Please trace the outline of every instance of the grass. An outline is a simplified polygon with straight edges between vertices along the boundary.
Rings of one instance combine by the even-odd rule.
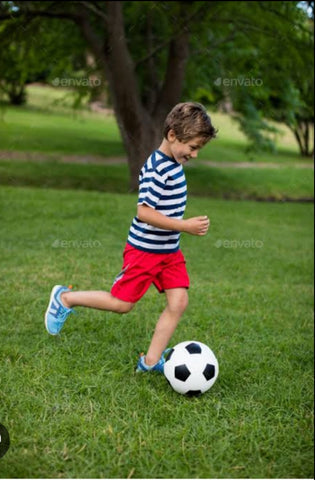
[[[46,108],[41,109],[32,105],[25,107],[16,107],[8,106],[2,107],[2,128],[4,135],[1,148],[5,150],[22,151],[55,152],[67,154],[91,154],[106,157],[121,156],[125,157],[126,153],[122,144],[117,124],[111,114],[107,116],[85,111],[78,111]],[[245,153],[246,140],[229,116],[218,113],[212,113],[213,122],[219,129],[218,139],[205,146],[200,153],[200,158],[216,161],[226,161],[236,163],[253,159]],[[288,132],[286,138],[290,140],[286,143],[280,137],[278,141],[278,150],[276,154],[266,153],[256,154],[254,158],[256,162],[276,162],[283,163],[302,162],[297,150]],[[311,159],[303,158],[303,162],[311,163]]]
[[[81,112],[72,113],[59,111],[41,110],[30,107],[5,107],[2,114],[1,128],[4,134],[1,140],[1,149],[11,151],[54,152],[68,154],[81,154],[88,153],[93,155],[112,156],[124,156],[125,152],[119,134],[117,125],[112,116],[102,118],[98,115]]]
[[[291,200],[314,200],[314,179],[312,170],[305,168],[284,167],[277,169],[266,168],[262,169],[242,168],[218,168],[192,164],[185,167],[185,171],[190,195],[206,196],[217,198]],[[64,163],[57,161],[18,161],[0,160],[0,184],[16,186],[35,186],[43,188],[96,190],[120,193],[125,193],[129,191],[128,169],[126,164],[103,165]]]
[[[108,289],[121,266],[121,255],[131,219],[135,212],[136,195],[2,186],[0,192],[2,209],[0,226],[1,234],[2,274],[0,335],[3,340],[0,351],[0,422],[8,428],[12,445],[0,462],[2,478],[314,478],[313,423],[313,205],[224,201],[205,198],[190,198],[186,215],[209,214],[212,224],[210,233],[204,238],[183,235],[182,245],[191,279],[190,304],[172,340],[172,344],[189,339],[199,340],[209,345],[217,355],[221,374],[212,389],[200,398],[188,399],[175,393],[161,375],[134,375],[137,354],[147,348],[157,318],[164,305],[164,299],[152,288],[127,317],[82,308],[68,321],[60,337],[51,337],[45,331],[43,317],[52,284],[68,282],[81,289]]]
[[[5,150],[20,151],[50,152],[85,154],[88,153],[105,157],[122,156],[126,155],[120,136],[118,127],[113,117],[89,111],[86,104],[79,110],[72,110],[73,92],[66,89],[35,85],[29,85],[27,89],[28,95],[28,103],[26,107],[15,107],[9,106],[3,102],[0,106],[1,124],[4,135],[1,148]],[[218,139],[205,146],[200,153],[200,158],[215,161],[225,161],[237,163],[248,160],[259,162],[297,163],[302,161],[311,164],[312,160],[308,158],[301,158],[298,153],[297,145],[292,133],[285,125],[275,124],[280,132],[275,138],[277,154],[265,153],[248,156],[245,152],[247,144],[246,138],[229,115],[213,112],[211,115],[213,123],[219,131]]]
[[[124,193],[129,189],[129,172],[126,164],[109,164],[107,160],[118,156],[122,161],[126,156],[117,124],[113,116],[89,111],[86,104],[79,110],[70,109],[74,94],[66,89],[28,85],[29,100],[27,106],[17,108],[2,103],[1,111],[1,127],[4,134],[1,140],[0,184],[5,185],[79,189]],[[312,167],[312,160],[299,157],[293,136],[284,125],[278,126],[284,134],[277,139],[278,154],[258,154],[253,161],[246,154],[246,139],[228,115],[212,113],[213,121],[219,132],[218,138],[208,144],[201,150],[199,158],[186,168],[190,194],[219,198],[244,199],[293,200],[312,201],[314,197],[314,177],[312,168],[302,168],[305,164]],[[251,160],[246,168],[214,167],[206,163],[211,160],[219,163],[229,162],[237,167],[240,162]],[[264,164],[266,168],[253,168],[258,162]],[[83,164],[72,163],[83,159],[87,163]],[[25,158],[21,158],[21,151]]]
[[[209,214],[212,224],[209,235],[202,238],[183,235],[182,244],[191,278],[190,304],[172,340],[172,344],[191,339],[206,343],[215,351],[220,367],[219,378],[210,391],[200,398],[188,399],[175,393],[161,375],[135,375],[134,369],[138,353],[147,349],[157,318],[164,306],[164,298],[152,289],[126,317],[82,308],[66,325],[60,337],[50,337],[45,330],[42,318],[54,283],[71,283],[79,289],[108,289],[121,267],[121,257],[131,218],[135,213],[136,195],[128,193],[128,172],[126,164],[106,165],[107,157],[125,156],[116,122],[112,117],[89,112],[86,107],[75,112],[71,108],[71,92],[32,85],[28,87],[29,103],[20,109],[1,104],[1,150],[25,153],[26,160],[2,158],[0,162],[1,247],[2,285],[0,301],[2,307],[0,363],[0,422],[7,427],[11,438],[11,448],[0,461],[0,478],[314,478],[313,429],[313,205],[300,203],[276,203],[228,201],[221,198],[294,200],[313,199],[313,170],[296,167],[300,160],[292,135],[282,126],[284,134],[277,140],[278,154],[256,156],[254,161],[264,162],[268,168],[212,168],[202,163],[207,160],[238,162],[247,161],[244,137],[227,115],[214,113],[213,122],[220,131],[219,138],[201,150],[200,159],[186,169],[189,192],[187,216]],[[63,163],[60,157],[64,155],[102,156],[105,165]],[[32,152],[38,152],[37,161],[27,159]]]

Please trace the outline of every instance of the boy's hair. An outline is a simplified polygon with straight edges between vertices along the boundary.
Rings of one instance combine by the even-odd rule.
[[[216,136],[217,131],[213,126],[210,118],[204,106],[196,102],[186,102],[178,104],[170,111],[165,120],[163,132],[165,138],[167,139],[168,134],[171,129],[173,130],[177,139],[181,142],[185,143],[196,137],[201,137],[203,141],[203,145]]]

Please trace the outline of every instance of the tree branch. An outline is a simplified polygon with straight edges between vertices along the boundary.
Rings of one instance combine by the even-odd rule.
[[[52,18],[58,18],[69,19],[73,21],[77,21],[78,15],[71,12],[65,12],[57,11],[53,12],[48,10],[19,10],[17,11],[13,11],[5,13],[0,13],[0,20],[14,19],[26,17],[27,18],[43,17]]]
[[[166,47],[174,40],[183,33],[183,29],[188,30],[188,24],[196,19],[197,17],[202,15],[206,7],[209,8],[209,6],[207,3],[203,3],[200,8],[196,11],[185,17],[183,21],[179,24],[175,31],[166,40],[162,42],[153,49],[152,48],[151,52],[140,59],[135,63],[135,69],[141,64],[146,62],[156,55],[160,51]]]
[[[122,6],[123,1],[108,1],[106,4],[106,11],[108,20],[107,24],[108,44],[111,47],[105,52],[109,68],[108,74],[109,80],[112,84],[112,90],[115,94],[114,102],[117,112],[122,112],[128,116],[128,122],[135,122],[135,115],[141,108],[141,103],[133,60],[127,45],[126,37],[125,33]]]
[[[100,9],[95,6],[92,2],[85,1],[81,1],[78,3],[80,3],[87,9],[88,9],[94,13],[99,17],[101,17],[106,23],[108,19],[105,13]],[[97,3],[101,3],[103,2],[99,2]]]
[[[174,105],[180,101],[187,60],[189,55],[189,40],[190,36],[189,32],[185,32],[179,37],[174,39],[170,44],[168,60],[166,71],[164,78],[163,85],[157,98],[154,111],[154,116],[158,124],[162,122],[168,112]]]
[[[228,42],[234,40],[237,34],[237,31],[235,30],[229,35],[218,41],[214,43],[211,43],[211,46],[209,46],[201,50],[193,50],[192,54],[197,55],[207,54],[211,51],[214,50],[219,46]]]
[[[97,61],[99,60],[104,68],[107,69],[107,65],[105,61],[104,55],[104,51],[105,39],[101,42],[99,38],[95,33],[90,23],[88,15],[85,15],[85,13],[82,9],[79,14],[76,18],[75,21],[80,29],[81,33],[87,42],[93,52],[95,56],[95,60]],[[81,4],[86,3],[84,2],[80,2]]]

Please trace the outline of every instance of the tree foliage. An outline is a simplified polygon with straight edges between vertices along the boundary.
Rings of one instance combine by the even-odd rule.
[[[234,3],[225,2],[230,16],[234,9],[238,9],[231,22],[227,21],[228,28],[222,37],[227,39],[218,50],[212,49],[212,59],[195,64],[191,63],[188,74],[190,87],[198,79],[199,85],[195,92],[196,98],[214,108],[228,110],[239,123],[244,132],[250,140],[250,150],[265,149],[274,149],[273,137],[277,130],[269,120],[285,123],[293,132],[297,139],[302,155],[313,155],[313,148],[310,131],[314,123],[314,54],[313,17],[307,15],[298,2],[261,2],[255,6],[250,6],[245,2]],[[224,30],[220,28],[215,39],[218,44]],[[248,12],[240,17],[240,11],[247,8]],[[200,44],[194,46],[197,53]]]

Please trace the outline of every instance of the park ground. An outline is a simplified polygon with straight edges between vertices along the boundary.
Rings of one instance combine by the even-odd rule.
[[[128,192],[128,169],[122,160],[106,164],[106,158],[123,159],[124,153],[113,117],[103,118],[85,111],[72,115],[58,105],[46,110],[34,102],[20,109],[3,106],[1,128],[8,132],[0,149],[8,154],[0,160],[1,250],[2,286],[0,300],[2,307],[0,363],[0,421],[9,431],[11,442],[10,450],[0,461],[0,478],[314,478],[313,427],[314,348],[313,343],[313,174],[311,160],[299,158],[292,138],[278,144],[278,154],[262,155],[250,160],[244,152],[244,139],[229,123],[231,139],[224,129],[229,120],[221,115],[222,143],[214,143],[187,172],[189,195],[187,217],[207,213],[211,219],[210,233],[204,237],[183,236],[182,245],[191,279],[190,304],[172,340],[172,345],[185,340],[198,340],[212,347],[219,361],[220,375],[211,390],[199,398],[186,398],[173,391],[163,376],[134,374],[138,354],[147,348],[156,320],[164,305],[164,298],[152,288],[127,316],[80,309],[66,324],[60,336],[51,338],[45,330],[43,318],[51,288],[56,283],[71,284],[77,289],[108,289],[121,267],[121,256],[131,219],[135,212],[137,194]],[[264,163],[265,167],[231,167],[231,163]],[[203,163],[219,161],[230,163],[222,167]],[[62,161],[63,156],[75,156],[76,161]],[[41,96],[43,91],[34,89],[33,96]]]

